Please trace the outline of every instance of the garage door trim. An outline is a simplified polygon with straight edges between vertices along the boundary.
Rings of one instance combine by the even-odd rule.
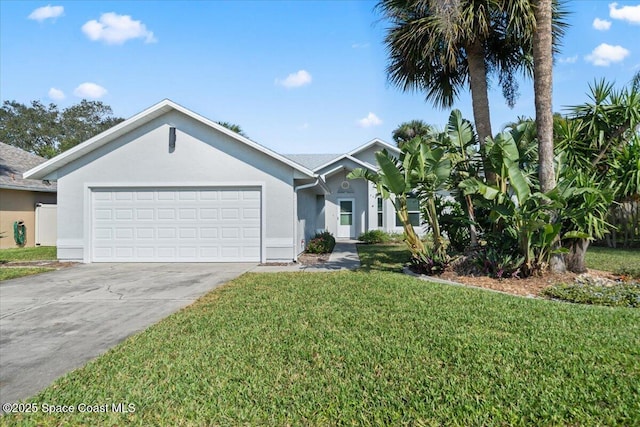
[[[93,258],[92,250],[93,234],[93,198],[92,196],[94,191],[115,191],[129,189],[146,191],[187,189],[200,190],[212,189],[221,190],[235,188],[252,188],[260,191],[260,263],[266,263],[266,183],[262,181],[240,181],[236,182],[194,183],[191,182],[179,183],[172,182],[150,185],[138,183],[85,183],[84,188],[84,240],[83,263],[91,263]]]

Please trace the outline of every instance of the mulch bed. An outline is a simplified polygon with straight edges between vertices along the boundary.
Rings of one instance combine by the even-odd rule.
[[[330,254],[318,254],[302,253],[298,258],[298,263],[305,265],[317,265],[326,263],[329,260]]]
[[[78,264],[74,262],[70,262],[48,261],[39,260],[37,261],[15,261],[0,263],[0,268],[23,267],[42,267],[53,268],[58,269],[65,268]]]
[[[314,254],[304,253],[299,255],[297,260],[297,264],[309,266],[320,265],[325,263],[329,260],[330,254]],[[284,262],[280,263],[276,262],[275,263],[269,262],[271,263],[262,263],[258,265],[263,266],[285,266],[292,265],[295,263],[289,262],[290,263]]]
[[[534,276],[526,278],[509,278],[497,279],[485,276],[464,275],[456,273],[455,271],[448,271],[437,277],[466,285],[485,288],[521,296],[540,296],[543,289],[552,285],[563,283],[573,283],[579,274],[569,272],[565,273],[550,273],[540,276]],[[588,269],[587,273],[591,276],[604,278],[612,280],[619,280],[619,277],[611,273],[592,269]]]

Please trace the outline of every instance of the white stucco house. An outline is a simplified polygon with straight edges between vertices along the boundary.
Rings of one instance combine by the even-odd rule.
[[[366,230],[379,229],[396,232],[401,230],[391,203],[378,198],[374,187],[364,180],[349,180],[345,177],[353,169],[359,167],[376,170],[374,152],[384,149],[398,153],[397,147],[375,139],[347,153],[310,155],[281,155],[169,100],[164,100],[106,131],[26,172],[24,178],[57,181],[58,226],[57,243],[59,259],[87,262],[274,262],[295,260],[318,230],[328,230],[338,238],[354,238]],[[417,202],[412,216],[419,222]]]

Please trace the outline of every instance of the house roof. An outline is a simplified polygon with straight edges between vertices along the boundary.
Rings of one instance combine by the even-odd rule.
[[[170,111],[177,111],[213,129],[226,135],[291,167],[305,176],[315,177],[313,171],[303,165],[296,162],[222,126],[217,123],[179,105],[168,99],[166,99],[88,140],[49,160],[27,171],[24,177],[44,179],[50,175],[54,180],[56,171],[62,167],[78,159],[100,147]]]
[[[46,162],[46,159],[13,146],[0,142],[0,189],[20,190],[46,192],[56,192],[57,188],[55,183],[47,184],[38,179],[25,179],[22,177],[24,172]]]
[[[401,153],[399,148],[388,143],[378,138],[375,138],[370,141],[362,145],[347,153],[349,155],[353,156],[375,145],[378,145],[387,150],[396,153]]]
[[[341,154],[286,154],[285,156],[299,164],[304,166],[314,171],[317,167],[327,163],[341,156]]]
[[[376,138],[346,153],[334,154],[287,154],[286,157],[316,172],[326,168],[331,165],[339,162],[344,159],[350,160],[365,168],[374,169],[377,167],[355,157],[357,154],[366,150],[373,146],[378,146],[382,149],[385,149],[395,154],[400,154],[399,148],[388,143],[378,138]]]

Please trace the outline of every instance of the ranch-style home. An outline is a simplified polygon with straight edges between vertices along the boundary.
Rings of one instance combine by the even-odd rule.
[[[88,262],[278,262],[295,260],[318,230],[328,230],[338,238],[354,238],[364,231],[378,229],[394,232],[402,230],[390,201],[378,198],[374,187],[365,180],[348,180],[347,174],[355,168],[376,169],[374,152],[384,149],[397,154],[398,148],[376,139],[343,154],[281,155],[169,100],[165,100],[27,172],[25,178],[57,182],[58,228],[57,246],[59,259]],[[418,206],[410,203],[414,222],[419,223]]]

